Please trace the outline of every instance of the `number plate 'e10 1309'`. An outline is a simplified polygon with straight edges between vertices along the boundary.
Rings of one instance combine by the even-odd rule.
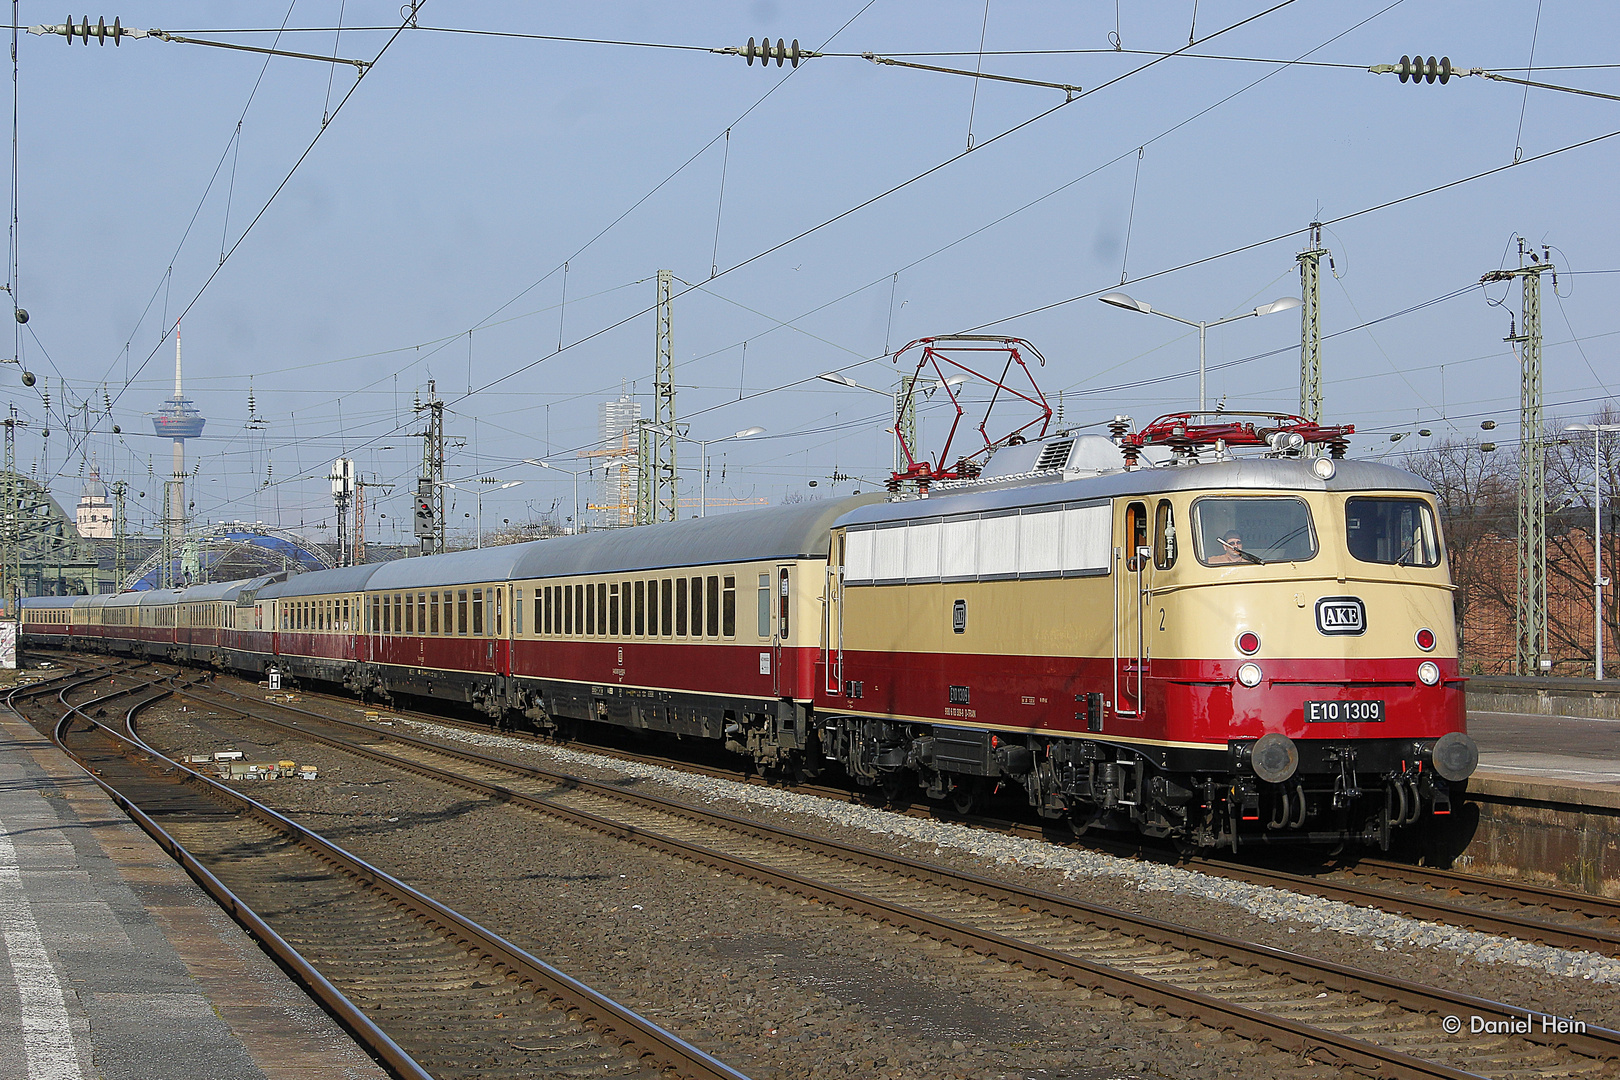
[[[1351,723],[1383,722],[1385,718],[1385,702],[1381,700],[1357,700],[1353,701],[1308,701],[1303,704],[1306,722]]]

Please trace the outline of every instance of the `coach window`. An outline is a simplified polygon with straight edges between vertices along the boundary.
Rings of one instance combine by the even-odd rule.
[[[427,599],[426,594],[417,594],[417,634],[426,635],[428,626]]]
[[[597,610],[594,584],[587,583],[583,586],[584,596],[584,618],[583,633],[587,635],[594,635],[596,631]]]
[[[706,600],[705,607],[706,619],[705,632],[708,637],[718,637],[720,632],[720,582],[718,576],[708,576],[706,580]]]
[[[673,579],[662,579],[660,586],[661,628],[662,636],[668,637],[674,633],[673,602]]]
[[[484,633],[484,598],[482,589],[472,589],[472,635],[481,637]]]
[[[771,599],[770,578],[768,574],[760,574],[758,578],[758,636],[763,639],[772,638],[771,625]]]
[[[504,588],[499,586],[490,591],[493,598],[493,632],[496,637],[504,636]]]
[[[437,592],[429,593],[429,608],[430,632],[435,635],[440,633],[440,625],[439,596]]]
[[[1173,507],[1169,500],[1160,500],[1156,508],[1154,534],[1154,559],[1156,569],[1167,570],[1174,566],[1177,556],[1177,538]]]
[[[690,636],[700,639],[703,635],[703,578],[694,576],[690,581]]]
[[[778,595],[779,621],[778,634],[785,641],[789,636],[790,573],[787,567],[779,568]]]
[[[675,579],[675,632],[677,636],[687,637],[688,615],[688,580],[683,577]]]
[[[405,617],[404,628],[406,633],[414,633],[415,629],[415,615],[413,597],[408,594],[405,598]]]
[[[604,586],[606,596],[607,622],[604,632],[614,637],[620,634],[620,586],[616,583]]]
[[[515,635],[521,636],[523,632],[523,588],[516,588],[514,592],[513,619],[513,630]]]
[[[549,585],[538,590],[536,596],[536,623],[537,631],[548,635],[554,633],[553,612],[553,588]]]
[[[608,587],[606,583],[598,582],[595,587],[597,594],[597,607],[598,611],[597,634],[604,636],[608,633]]]
[[[645,593],[645,581],[637,580],[634,584],[634,626],[633,630],[634,636],[643,636],[645,632],[645,612],[646,608]]]
[[[724,578],[723,609],[723,633],[725,637],[734,637],[736,633],[736,597],[735,578],[729,576]]]
[[[468,590],[462,589],[456,592],[456,626],[458,635],[466,635],[468,627]]]

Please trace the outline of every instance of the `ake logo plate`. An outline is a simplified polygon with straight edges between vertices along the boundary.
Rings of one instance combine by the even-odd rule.
[[[1317,599],[1315,606],[1316,627],[1321,634],[1329,636],[1350,636],[1361,635],[1366,631],[1367,623],[1365,603],[1358,597],[1350,596],[1334,596]]]

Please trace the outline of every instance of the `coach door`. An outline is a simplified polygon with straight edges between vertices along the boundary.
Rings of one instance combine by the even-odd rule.
[[[1123,522],[1123,531],[1114,549],[1114,594],[1115,616],[1114,654],[1114,710],[1120,716],[1136,716],[1140,714],[1144,663],[1144,639],[1143,612],[1145,577],[1152,553],[1148,543],[1148,510],[1145,503],[1131,502],[1127,507]]]
[[[792,565],[784,564],[776,567],[773,592],[774,602],[773,608],[772,667],[773,694],[778,697],[796,696],[797,690],[796,679],[791,674],[785,675],[783,669],[785,648],[790,630],[790,604],[792,577]]]
[[[824,693],[834,696],[842,695],[843,625],[843,570],[840,552],[836,551],[826,570],[823,598],[822,659]],[[835,542],[841,548],[842,538]]]

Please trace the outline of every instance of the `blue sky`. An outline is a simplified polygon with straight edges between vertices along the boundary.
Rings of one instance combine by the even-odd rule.
[[[1218,319],[1299,290],[1295,256],[1313,217],[1325,221],[1335,269],[1322,288],[1329,419],[1361,428],[1353,455],[1384,454],[1395,430],[1470,436],[1487,417],[1515,437],[1519,364],[1505,342],[1519,296],[1468,286],[1517,258],[1515,235],[1552,248],[1559,289],[1545,282],[1546,391],[1551,413],[1578,420],[1613,396],[1620,264],[1613,199],[1620,137],[1564,149],[1620,130],[1620,103],[1472,78],[1415,87],[1364,69],[1416,51],[1520,77],[1533,58],[1538,81],[1620,93],[1620,8],[1600,3],[1221,3],[1142,3],[1117,3],[425,3],[417,28],[394,34],[397,0],[241,3],[133,3],[88,14],[187,36],[267,46],[285,19],[284,49],[378,60],[357,86],[352,67],[147,39],[100,47],[22,34],[18,76],[18,297],[32,318],[18,336],[34,390],[0,367],[0,383],[25,420],[17,454],[71,504],[86,454],[148,495],[133,517],[154,517],[167,455],[147,416],[170,392],[174,319],[182,310],[188,389],[210,422],[191,449],[198,516],[315,525],[332,516],[325,471],[342,451],[393,489],[369,535],[398,541],[421,452],[410,405],[430,377],[450,404],[451,476],[526,481],[484,501],[485,526],[572,504],[567,479],[520,463],[544,455],[561,464],[594,441],[598,400],[652,387],[656,271],[674,271],[678,408],[697,439],[762,425],[767,435],[711,448],[710,497],[770,500],[844,492],[882,480],[891,456],[883,398],[813,379],[829,369],[882,389],[897,376],[884,354],[917,337],[972,330],[1028,338],[1048,360],[1039,383],[1072,425],[1129,413],[1141,423],[1194,402],[1197,353],[1196,330],[1097,303],[1112,288],[1191,319]],[[1235,409],[1296,409],[1299,320],[1288,312],[1209,331],[1210,396]],[[833,54],[768,71],[707,50],[765,35]],[[1077,86],[1085,95],[872,64],[864,52]],[[697,47],[678,49],[453,33],[452,28]],[[23,2],[24,25],[60,21],[61,5]],[[924,410],[924,448],[940,441],[944,414]],[[683,481],[697,494],[696,448],[681,446]]]

